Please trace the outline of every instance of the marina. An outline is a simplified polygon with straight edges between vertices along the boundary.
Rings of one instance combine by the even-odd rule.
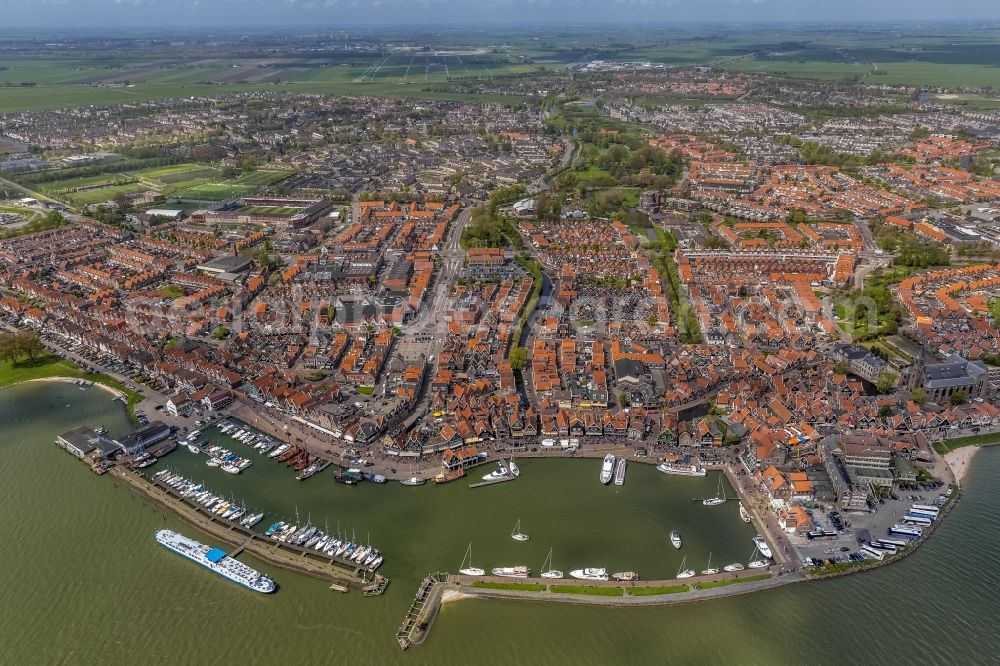
[[[158,547],[149,536],[164,525],[185,534],[192,530],[140,494],[133,496],[114,475],[96,478],[51,444],[55,436],[81,422],[102,423],[115,433],[128,430],[123,411],[109,412],[105,400],[76,400],[72,411],[36,430],[38,411],[69,400],[44,397],[48,391],[85,395],[70,386],[7,389],[29,398],[0,413],[7,425],[6,462],[20,473],[0,488],[0,499],[25,519],[11,528],[10,540],[31,538],[57,558],[43,567],[29,550],[10,548],[2,556],[7,567],[24,573],[7,584],[28,601],[12,619],[6,654],[21,663],[34,663],[48,654],[45,645],[72,646],[87,663],[127,663],[109,656],[121,649],[149,649],[185,661],[212,659],[281,660],[291,656],[310,664],[325,645],[312,625],[282,618],[336,616],[332,631],[373,636],[361,645],[346,640],[338,650],[340,657],[400,663],[399,645],[392,637],[426,570],[455,571],[462,551],[474,540],[475,565],[541,563],[554,543],[556,566],[600,564],[612,572],[638,571],[641,581],[617,585],[650,587],[674,575],[681,559],[668,544],[652,553],[631,546],[677,526],[683,532],[688,560],[704,567],[711,549],[713,563],[745,562],[755,530],[741,521],[737,509],[704,509],[689,498],[713,493],[718,480],[679,479],[676,486],[644,464],[629,470],[629,493],[594,493],[594,460],[518,460],[527,475],[522,485],[503,485],[488,493],[466,493],[464,484],[450,484],[431,492],[417,492],[421,510],[400,521],[392,511],[414,498],[414,490],[393,484],[349,489],[336,484],[298,484],[278,466],[256,465],[247,477],[229,475],[180,450],[169,458],[171,466],[223,494],[244,496],[248,507],[270,508],[270,515],[291,515],[295,505],[318,516],[329,504],[386,537],[379,540],[392,557],[385,603],[364,603],[359,595],[331,595],[324,584],[263,561],[256,569],[275,572],[282,589],[249,605],[232,602],[249,596],[235,586],[203,580],[182,563],[150,577],[146,555]],[[973,648],[945,632],[928,641],[926,631],[903,631],[897,656],[921,662],[967,661],[996,646],[986,618],[999,613],[995,597],[985,593],[994,583],[993,571],[977,567],[971,547],[1000,535],[1000,523],[989,509],[988,479],[996,473],[1000,450],[979,453],[960,506],[947,520],[948,538],[932,538],[913,555],[923,574],[915,579],[909,566],[893,566],[825,582],[821,598],[812,586],[791,585],[770,593],[730,597],[735,586],[652,596],[628,595],[611,597],[543,592],[551,603],[524,604],[538,593],[476,588],[469,579],[454,590],[473,599],[445,605],[427,639],[406,663],[459,664],[473,650],[483,663],[511,663],[526,644],[544,654],[570,655],[584,664],[614,662],[618,654],[605,639],[609,632],[631,640],[641,635],[658,651],[676,650],[677,641],[662,634],[664,624],[683,634],[693,652],[717,650],[728,660],[758,663],[833,663],[821,655],[834,641],[812,618],[836,614],[842,629],[856,636],[841,657],[862,661],[882,644],[884,636],[870,628],[883,621],[886,604],[903,604],[914,622],[933,626],[944,613],[970,625],[983,639]],[[132,632],[97,635],[71,621],[82,613],[121,614],[152,622],[166,595],[196,598],[168,629],[140,639]],[[629,552],[575,539],[575,530],[533,508],[567,495],[580,498],[568,517],[586,521]],[[737,649],[719,648],[719,631],[738,631],[741,623],[727,618],[748,615],[765,616],[796,633],[763,630],[748,633]],[[532,542],[520,545],[509,539],[509,527],[519,514],[531,519]],[[580,603],[620,606],[662,605],[639,612],[616,613],[575,607]],[[478,525],[480,516],[502,505],[510,523]],[[64,631],[54,638],[39,628],[41,616],[64,622]],[[741,584],[739,590],[754,591],[783,583],[785,577]],[[227,604],[230,622],[218,624],[218,606]],[[415,574],[397,566],[401,561],[417,563],[423,570]],[[517,635],[518,651],[497,639]],[[54,515],[46,509],[55,500],[67,507]],[[40,533],[30,527],[41,520],[53,528]],[[35,602],[58,594],[61,604]],[[530,577],[516,583],[554,582]],[[97,506],[103,508],[100,521],[91,519]],[[614,583],[579,581],[578,585],[609,585]],[[258,627],[248,640],[246,626]],[[710,605],[689,602],[715,598]],[[214,623],[211,638],[203,628]]]

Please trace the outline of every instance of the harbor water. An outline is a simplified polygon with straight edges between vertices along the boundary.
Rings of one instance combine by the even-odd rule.
[[[99,477],[52,442],[57,435],[81,424],[104,425],[115,435],[129,429],[122,406],[101,389],[54,383],[22,385],[0,390],[0,500],[8,517],[0,554],[6,582],[0,588],[0,631],[4,664],[250,663],[578,664],[639,663],[839,664],[884,661],[919,663],[989,663],[1000,651],[994,620],[1000,616],[1000,562],[994,545],[1000,540],[1000,514],[993,509],[991,488],[1000,474],[1000,446],[977,454],[962,501],[928,544],[903,562],[871,573],[682,606],[626,609],[478,599],[446,604],[425,644],[402,653],[393,636],[419,582],[428,572],[456,570],[470,541],[476,567],[524,564],[538,572],[551,546],[555,567],[566,570],[587,566],[638,571],[644,579],[673,577],[685,556],[687,568],[704,569],[711,552],[713,566],[749,559],[753,529],[740,520],[736,502],[710,508],[691,500],[716,494],[717,473],[701,479],[661,475],[650,466],[631,464],[624,487],[599,485],[600,460],[518,460],[523,475],[517,481],[472,491],[467,486],[490,466],[448,486],[339,485],[328,471],[300,483],[291,470],[210,429],[207,436],[255,462],[239,477],[205,465],[205,458],[181,448],[147,471],[167,466],[267,514],[258,530],[281,518],[338,529],[379,547],[387,556],[382,571],[393,582],[379,599],[334,592],[317,580],[266,565],[245,554],[239,557],[280,584],[276,595],[253,594],[165,550],[152,539],[155,530],[166,527],[211,544],[211,540],[120,487],[111,476]],[[684,548],[674,551],[666,535],[673,528],[683,532]],[[509,534],[518,519],[530,542],[514,542]]]

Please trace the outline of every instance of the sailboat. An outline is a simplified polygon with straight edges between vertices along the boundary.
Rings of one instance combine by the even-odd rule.
[[[560,579],[564,577],[562,571],[552,568],[552,549],[551,547],[542,568],[541,577],[553,579]]]
[[[718,489],[716,497],[703,499],[703,505],[708,506],[715,506],[724,504],[727,500],[723,486],[721,473],[720,473]]]
[[[471,542],[470,542],[458,573],[470,576],[481,576],[485,575],[485,570],[481,568],[475,567],[472,564]]]
[[[703,575],[712,575],[717,574],[721,571],[717,568],[713,568],[711,564],[711,552],[709,555],[707,568],[700,573]]]
[[[685,568],[686,564],[686,555],[682,560],[681,564],[676,577],[678,579],[684,579],[689,578],[694,576],[695,574],[694,570],[688,569]]]
[[[748,568],[753,569],[758,569],[767,568],[770,564],[769,560],[762,555],[761,558],[755,559],[760,551],[755,542],[755,548],[751,555],[751,558],[748,564]]]
[[[512,532],[511,538],[517,541],[528,541],[530,537],[520,531],[521,529],[521,522],[519,518]]]

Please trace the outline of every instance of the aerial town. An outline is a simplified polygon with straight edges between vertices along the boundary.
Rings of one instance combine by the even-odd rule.
[[[867,78],[833,85],[781,75],[593,56],[547,70],[437,80],[422,100],[363,92],[343,95],[261,89],[230,91],[218,80],[210,95],[0,112],[0,315],[8,335],[34,333],[48,351],[125,386],[138,435],[116,446],[68,437],[65,444],[101,474],[119,465],[140,467],[210,421],[240,420],[286,446],[289,461],[312,474],[332,466],[338,480],[450,483],[500,459],[503,478],[516,476],[503,460],[518,457],[616,457],[677,470],[724,469],[774,553],[775,574],[849,563],[823,541],[850,521],[856,535],[917,534],[926,517],[904,529],[888,506],[945,498],[956,480],[941,459],[948,440],[1000,432],[1000,109],[950,104],[943,90]],[[857,559],[882,559],[893,547],[866,546]],[[18,347],[3,343],[0,352],[16,360]],[[101,86],[128,85],[106,74]]]

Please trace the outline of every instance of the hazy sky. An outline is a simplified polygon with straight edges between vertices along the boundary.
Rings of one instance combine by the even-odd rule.
[[[572,0],[0,0],[0,26],[84,27],[249,26],[301,25],[306,26],[333,26],[351,24],[420,24],[565,22],[584,23],[735,21],[889,21],[989,19],[1000,19],[1000,0]]]

